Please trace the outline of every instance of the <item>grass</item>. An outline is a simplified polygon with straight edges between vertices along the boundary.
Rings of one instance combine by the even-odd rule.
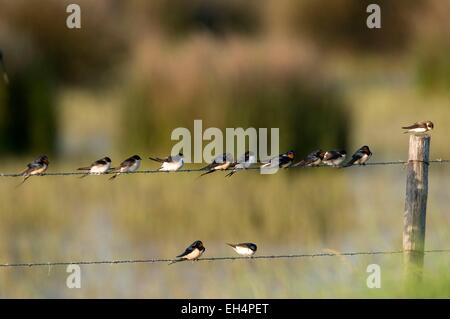
[[[294,15],[310,1],[294,5],[271,0],[251,12],[253,2],[240,13],[232,6],[224,11],[224,19],[238,20],[224,36],[217,36],[223,23],[208,26],[210,31],[196,31],[195,8],[175,12],[181,21],[169,21],[162,3],[131,2],[123,8],[85,3],[91,15],[83,18],[84,31],[75,32],[53,27],[59,4],[48,3],[45,16],[35,15],[36,8],[24,2],[2,6],[5,27],[0,35],[4,41],[12,87],[20,75],[30,78],[30,66],[39,66],[38,79],[15,91],[16,100],[9,102],[9,92],[0,85],[0,125],[13,128],[0,137],[0,142],[17,151],[29,139],[36,149],[51,150],[41,142],[50,142],[59,158],[51,157],[51,171],[71,170],[108,154],[115,164],[136,152],[143,157],[168,154],[172,144],[169,135],[174,127],[189,127],[194,119],[203,119],[205,126],[226,127],[244,126],[281,127],[281,148],[305,152],[318,147],[331,148],[348,146],[348,153],[367,143],[372,148],[374,161],[405,159],[407,152],[407,136],[401,134],[400,126],[427,119],[435,121],[430,158],[450,158],[449,135],[444,119],[449,118],[446,43],[448,19],[440,17],[448,11],[443,1],[433,0],[413,19],[415,27],[402,36],[405,23],[392,27],[388,23],[370,39],[353,27],[345,29],[333,26],[337,20],[358,22],[345,16],[363,12],[342,6],[342,10],[319,10],[323,18],[311,22],[325,23],[325,31],[317,35],[314,27],[298,29]],[[224,256],[234,254],[224,243],[230,241],[255,241],[261,254],[388,250],[401,249],[405,182],[405,170],[399,165],[335,170],[327,169],[281,172],[275,176],[262,176],[253,171],[240,173],[226,180],[220,172],[197,180],[195,174],[122,176],[110,183],[106,177],[54,177],[32,178],[17,190],[18,179],[0,177],[0,262],[58,261],[174,257],[196,238],[205,241],[207,256]],[[72,291],[65,286],[67,275],[63,267],[0,269],[0,297],[132,297],[223,298],[227,297],[292,298],[314,297],[359,298],[450,297],[449,254],[427,254],[423,284],[406,288],[402,284],[402,255],[317,258],[310,259],[183,263],[173,265],[149,264],[82,267],[82,289]],[[450,249],[450,198],[448,194],[449,166],[431,166],[426,241],[427,249]],[[50,100],[55,107],[57,133],[51,143],[41,121],[49,117],[41,110]],[[366,267],[377,262],[382,268],[382,289],[368,289]],[[377,49],[363,54],[347,45],[326,41],[329,37],[369,48],[382,42],[393,49],[380,56]],[[30,159],[26,158],[1,158],[3,172],[19,172]],[[19,112],[27,102],[41,120],[29,119],[33,112]],[[410,43],[400,53],[398,36]],[[402,21],[403,11],[385,21]],[[5,113],[6,102],[15,118]],[[180,28],[188,32],[171,37]],[[145,160],[144,168],[157,167]]]
[[[404,172],[400,166],[356,168],[344,170],[314,169],[291,172],[283,171],[274,176],[263,176],[251,171],[238,174],[227,180],[219,173],[199,179],[193,174],[172,174],[123,176],[111,183],[105,176],[80,179],[73,177],[54,177],[32,178],[20,188],[14,189],[19,179],[6,178],[0,183],[2,220],[0,227],[0,262],[52,261],[145,258],[172,258],[197,238],[205,242],[207,256],[225,256],[234,254],[224,243],[230,241],[255,241],[259,247],[258,254],[304,253],[326,251],[393,250],[401,248],[401,242]],[[449,297],[450,280],[446,270],[450,257],[447,253],[426,255],[426,279],[423,288],[404,290],[399,287],[402,264],[401,255],[336,258],[312,258],[289,260],[269,260],[185,263],[168,266],[164,264],[82,266],[82,290],[71,290],[65,287],[66,274],[64,267],[9,269],[0,269],[0,296],[5,297],[172,297],[178,298],[231,297],[285,298],[321,297]],[[438,191],[449,177],[445,169],[432,168],[427,227],[427,249],[448,248],[449,239],[448,197]],[[366,266],[378,262],[382,268],[382,289],[371,290],[366,287]],[[18,167],[8,166],[7,171],[18,171]],[[153,164],[144,162],[147,168]]]
[[[206,256],[224,256],[234,254],[224,243],[230,241],[254,241],[259,245],[258,254],[303,253],[328,251],[365,251],[401,249],[405,180],[404,168],[397,165],[335,170],[326,168],[294,171],[282,171],[273,176],[262,176],[253,171],[240,173],[226,180],[220,172],[198,179],[196,174],[168,174],[123,176],[110,183],[105,176],[80,179],[73,177],[54,177],[32,178],[20,188],[15,189],[19,179],[3,178],[0,182],[0,209],[2,216],[0,227],[0,262],[58,261],[174,257],[196,238],[203,240],[207,248]],[[224,297],[292,298],[315,297],[358,298],[449,297],[448,254],[426,255],[425,279],[421,287],[402,288],[402,260],[401,255],[362,257],[191,263],[177,264],[169,267],[165,264],[98,266],[82,267],[82,290],[67,290],[65,283],[67,275],[64,268],[0,269],[0,297],[168,297],[185,298]],[[405,159],[407,138],[399,132],[398,126],[425,117],[438,121],[447,116],[448,110],[444,106],[445,96],[424,97],[407,87],[401,89],[382,86],[358,86],[344,91],[352,113],[352,143],[354,149],[367,142],[374,152],[373,161]],[[120,106],[116,99],[70,91],[60,102],[61,128],[60,137],[66,157],[52,160],[51,171],[72,170],[91,161],[90,154],[96,158],[109,154],[115,164],[127,155],[117,153]],[[449,227],[448,166],[431,166],[426,241],[427,249],[448,249],[450,244]],[[445,131],[440,124],[433,134],[431,158],[448,158],[449,150]],[[382,289],[368,289],[365,284],[367,264],[379,263],[382,268]],[[4,160],[3,172],[18,172],[30,158]],[[144,158],[156,151],[151,147],[134,150]],[[143,168],[156,168],[156,164],[144,160]],[[404,113],[400,114],[395,105],[405,105]],[[99,122],[105,123],[99,132]],[[420,108],[426,102],[429,108]],[[103,120],[107,112],[109,121]]]

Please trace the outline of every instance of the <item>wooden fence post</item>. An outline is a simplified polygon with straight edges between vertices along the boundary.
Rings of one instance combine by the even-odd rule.
[[[427,201],[428,191],[428,172],[429,160],[430,142],[431,138],[427,135],[416,136],[411,134],[409,142],[409,157],[407,169],[406,195],[404,216],[403,243],[405,270],[407,281],[414,280],[419,282],[422,278],[422,271],[424,260],[424,251]]]

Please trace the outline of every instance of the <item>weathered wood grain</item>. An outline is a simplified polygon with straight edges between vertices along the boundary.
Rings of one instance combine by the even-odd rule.
[[[429,166],[430,136],[426,135],[419,136],[411,135],[409,142],[409,158],[407,170],[406,195],[404,215],[403,244],[405,267],[406,276],[409,279],[421,280],[424,257],[426,215],[428,191],[428,172]]]

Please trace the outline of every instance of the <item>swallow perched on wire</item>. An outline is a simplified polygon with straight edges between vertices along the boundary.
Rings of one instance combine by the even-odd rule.
[[[9,84],[9,79],[6,70],[6,68],[3,56],[3,53],[0,49],[0,63],[2,70],[3,78],[5,83],[8,84]]]
[[[243,243],[235,244],[227,243],[227,245],[228,245],[234,249],[234,251],[240,255],[244,256],[249,257],[253,256],[256,252],[257,248],[256,244],[252,243]]]
[[[325,153],[323,150],[319,149],[312,152],[305,158],[302,160],[294,164],[293,167],[299,167],[297,166],[304,167],[309,167],[316,166],[320,165],[324,157]]]
[[[41,155],[33,161],[31,163],[27,164],[27,169],[20,173],[20,175],[24,177],[23,181],[17,186],[19,186],[25,182],[30,176],[36,175],[40,175],[42,174],[48,169],[49,163],[48,157],[45,155]]]
[[[169,156],[165,158],[161,158],[155,157],[157,158],[149,157],[149,159],[163,164],[161,166],[158,170],[168,172],[172,171],[176,171],[182,167],[183,167],[184,163],[184,158],[182,153],[180,151],[180,153],[174,156]]]
[[[322,162],[327,165],[335,167],[338,167],[345,159],[347,154],[345,150],[338,150],[340,151],[334,150],[329,151],[325,152]]]
[[[222,153],[224,154],[218,156],[214,158],[213,162],[205,167],[204,167],[200,170],[206,170],[208,171],[200,175],[200,177],[217,171],[220,170],[224,170],[228,169],[233,161],[233,156],[229,153]]]
[[[111,167],[111,162],[112,162],[110,158],[106,156],[92,163],[89,167],[85,167],[79,168],[76,170],[84,171],[88,171],[87,173],[81,176],[81,178],[85,177],[91,174],[99,175],[104,173],[108,171]]]
[[[224,177],[230,177],[239,170],[245,169],[249,168],[252,164],[256,163],[257,161],[256,157],[253,152],[249,151],[245,152],[243,156],[242,156],[235,162],[230,165],[231,168],[233,168],[230,173],[229,173]]]
[[[198,240],[197,240],[188,247],[186,249],[183,253],[175,257],[177,258],[169,262],[169,265],[178,262],[188,260],[196,260],[205,252],[205,248],[203,245],[202,241]]]
[[[409,126],[405,126],[401,128],[406,130],[408,130],[403,133],[407,134],[405,133],[419,134],[423,134],[428,132],[434,129],[434,125],[433,122],[429,121],[420,121],[422,122],[417,122]]]
[[[278,156],[271,159],[266,163],[262,164],[260,168],[273,168],[277,167],[282,168],[286,168],[292,165],[295,156],[295,152],[291,150]]]
[[[134,155],[129,158],[123,161],[119,166],[119,167],[113,169],[115,173],[110,179],[111,180],[115,178],[121,174],[122,173],[134,172],[135,171],[140,167],[141,162],[141,158],[137,155]]]
[[[353,154],[351,160],[342,167],[348,167],[354,165],[365,165],[365,163],[369,160],[372,155],[372,153],[367,145],[364,145]]]

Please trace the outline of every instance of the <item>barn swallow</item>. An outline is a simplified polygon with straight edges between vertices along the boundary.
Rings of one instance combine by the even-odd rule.
[[[434,129],[434,125],[433,122],[429,121],[420,121],[422,122],[417,122],[409,126],[402,127],[402,129],[408,130],[403,133],[423,134]]]
[[[141,160],[140,156],[136,155],[133,156],[123,161],[119,166],[119,167],[114,169],[115,174],[110,178],[110,180],[114,179],[122,173],[134,172],[135,171],[140,167]]]
[[[19,174],[24,177],[23,181],[17,186],[19,186],[25,182],[30,176],[34,175],[38,175],[42,174],[48,169],[49,163],[48,157],[46,155],[42,155],[37,158],[32,162],[28,164],[27,165],[27,169],[23,171],[23,172]]]
[[[89,172],[81,176],[81,178],[93,174],[99,175],[104,173],[108,171],[111,167],[111,160],[108,156],[98,160],[92,163],[89,167],[84,167],[76,169],[78,170],[87,171]]]
[[[2,68],[3,78],[6,84],[10,84],[9,83],[8,75],[7,75],[5,63],[4,62],[3,53],[0,49],[0,64]]]
[[[345,150],[341,150],[337,151],[335,150],[331,150],[333,151],[329,151],[325,152],[322,162],[327,165],[337,167],[345,160],[347,154]]]
[[[200,177],[214,172],[220,170],[224,170],[228,169],[233,161],[233,158],[231,154],[227,153],[223,153],[223,154],[218,156],[214,159],[212,163],[201,169],[202,170],[206,170],[208,171],[200,175]]]
[[[325,153],[323,150],[319,149],[310,153],[307,157],[292,166],[295,167],[299,167],[297,166],[303,167],[307,167],[316,166],[320,165],[324,157]]]
[[[184,164],[184,158],[182,153],[181,152],[177,155],[173,156],[169,156],[165,158],[157,158],[149,157],[149,159],[163,164],[161,166],[158,170],[168,172],[172,171],[176,171],[181,168]]]
[[[365,164],[369,159],[372,155],[372,153],[367,145],[364,145],[353,154],[351,160],[342,167],[348,167],[354,165],[365,165]]]
[[[295,152],[291,150],[278,156],[273,158],[268,162],[263,164],[260,168],[273,168],[277,167],[282,168],[286,168],[292,165],[295,156]]]
[[[248,151],[235,162],[229,166],[233,168],[230,173],[229,173],[224,177],[230,177],[239,170],[245,169],[249,168],[252,164],[256,163],[257,161],[256,157],[253,152]]]
[[[186,260],[196,260],[205,252],[205,248],[203,245],[202,241],[198,240],[197,240],[188,247],[186,249],[183,253],[175,257],[177,258],[169,262],[169,265],[178,262]]]
[[[249,257],[253,256],[256,252],[257,248],[256,244],[250,243],[245,243],[233,244],[227,243],[227,245],[228,245],[234,249],[237,254],[244,256]]]

